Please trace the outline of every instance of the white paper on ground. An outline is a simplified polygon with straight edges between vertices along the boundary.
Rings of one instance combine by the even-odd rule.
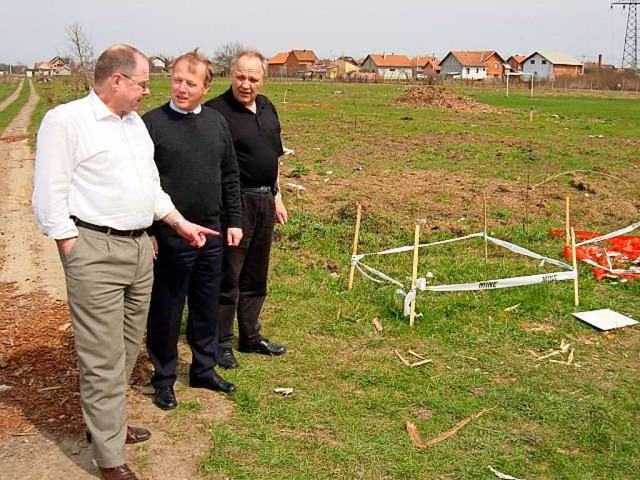
[[[602,309],[600,310],[573,313],[574,316],[583,321],[592,325],[601,330],[608,330],[638,324],[638,322],[631,318],[609,309]]]

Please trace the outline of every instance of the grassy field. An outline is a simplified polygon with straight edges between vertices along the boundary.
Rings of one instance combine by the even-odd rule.
[[[415,219],[425,219],[423,242],[482,231],[482,194],[488,197],[489,233],[545,255],[561,259],[562,240],[548,236],[548,229],[563,229],[565,196],[571,199],[573,221],[578,229],[607,231],[637,222],[640,203],[640,101],[637,97],[545,92],[530,100],[527,90],[513,90],[507,99],[501,90],[473,88],[459,92],[501,109],[501,114],[481,114],[394,105],[404,85],[350,85],[326,83],[272,82],[264,88],[281,113],[285,146],[295,149],[295,155],[282,159],[282,182],[291,220],[277,231],[268,299],[262,319],[265,335],[290,347],[286,356],[275,359],[237,354],[242,368],[223,375],[238,385],[233,415],[225,422],[204,425],[211,433],[211,447],[199,470],[205,478],[259,478],[468,479],[493,478],[488,466],[521,479],[640,479],[638,427],[640,420],[640,331],[636,327],[604,334],[574,319],[572,282],[478,292],[418,294],[416,326],[410,330],[394,286],[375,284],[358,275],[352,292],[346,288],[357,201],[365,208],[359,251],[370,252],[411,244]],[[435,284],[484,280],[538,272],[537,264],[492,247],[485,265],[481,240],[421,252],[420,275],[433,271]],[[588,268],[580,268],[581,310],[609,308],[640,319],[639,282],[596,282]],[[405,431],[405,420],[415,424],[424,441],[435,437],[483,409],[493,409],[432,448],[416,449]],[[369,262],[407,285],[411,270],[410,253]],[[168,100],[169,82],[155,79],[145,110]],[[411,360],[410,349],[433,362],[409,369],[395,356],[395,349]],[[566,353],[537,362],[536,357],[559,348],[563,341],[571,344]],[[57,88],[52,104],[79,94]],[[275,387],[293,387],[292,395],[284,398],[272,392]],[[221,93],[227,85],[217,80],[209,96]],[[48,105],[43,103],[31,125],[37,125]],[[378,317],[384,329],[378,334],[371,322]],[[287,183],[304,185],[305,191],[293,190]]]
[[[27,83],[25,82],[20,93],[19,97],[15,100],[2,111],[0,113],[0,135],[7,126],[13,119],[27,102],[29,94],[29,88]],[[5,96],[5,98],[11,94],[20,84],[18,82],[17,87],[15,83]],[[2,88],[6,86],[0,83],[0,96],[2,93]]]
[[[18,81],[12,78],[8,78],[0,77],[0,103],[13,93],[18,85]]]

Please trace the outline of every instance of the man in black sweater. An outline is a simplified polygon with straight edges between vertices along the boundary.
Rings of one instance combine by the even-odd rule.
[[[232,351],[234,319],[237,313],[240,351],[271,355],[282,355],[287,351],[284,346],[271,342],[260,334],[259,316],[266,296],[269,259],[275,223],[285,224],[287,220],[287,214],[278,186],[278,159],[283,153],[280,124],[274,105],[263,95],[259,94],[262,87],[267,63],[263,55],[253,50],[246,50],[238,53],[231,62],[231,87],[228,91],[204,104],[222,112],[229,126],[238,160],[242,192],[243,212],[242,226],[244,237],[238,246],[229,246],[225,248],[223,275],[220,300],[219,351],[218,365],[227,368],[237,368],[238,363]]]
[[[145,114],[143,118],[155,146],[154,158],[159,172],[161,184],[185,218],[218,231],[222,228],[221,213],[225,214],[226,237],[207,238],[206,245],[200,249],[191,247],[177,237],[173,230],[158,223],[152,226],[155,252],[154,281],[147,326],[147,349],[155,369],[152,381],[155,390],[154,403],[161,409],[173,409],[178,405],[173,388],[175,380],[178,355],[177,344],[185,298],[188,302],[187,339],[192,352],[192,361],[189,375],[191,387],[202,388],[229,393],[235,390],[235,386],[221,378],[214,369],[216,364],[218,311],[223,245],[237,246],[242,238],[241,221],[242,211],[238,167],[231,137],[226,121],[218,112],[202,106],[201,101],[208,90],[213,74],[211,63],[196,50],[180,56],[174,63],[170,102]]]

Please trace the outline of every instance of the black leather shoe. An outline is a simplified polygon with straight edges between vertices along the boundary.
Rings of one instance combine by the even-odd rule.
[[[166,410],[171,410],[176,408],[178,404],[173,388],[174,387],[169,386],[167,387],[155,387],[155,392],[153,397],[153,401],[155,405],[161,409]]]
[[[203,388],[215,391],[219,391],[225,393],[230,393],[236,390],[236,386],[232,383],[226,381],[217,374],[216,370],[211,370],[211,373],[207,377],[201,378],[190,377],[190,386],[193,388]]]
[[[238,350],[245,353],[259,353],[259,354],[276,356],[283,355],[287,350],[285,346],[275,343],[270,342],[268,339],[263,339],[257,343],[250,344],[244,345],[239,345]]]
[[[231,369],[238,368],[239,364],[233,353],[232,348],[220,348],[220,355],[217,361],[218,365],[226,369]]]
[[[139,427],[127,426],[126,444],[133,444],[143,442],[149,439],[151,435],[151,433],[147,428]],[[92,435],[89,430],[85,430],[86,441],[89,443],[92,443]]]
[[[127,464],[124,464],[114,468],[99,468],[101,476],[104,480],[138,480],[138,478],[133,471],[131,471]]]

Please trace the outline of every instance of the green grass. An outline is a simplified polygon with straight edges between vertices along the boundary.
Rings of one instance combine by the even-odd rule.
[[[422,242],[447,239],[482,230],[482,192],[489,193],[488,218],[490,234],[551,257],[561,258],[562,240],[548,236],[548,229],[563,228],[565,195],[572,197],[573,218],[579,229],[610,230],[637,221],[640,193],[640,110],[637,98],[541,91],[532,101],[525,90],[514,90],[508,99],[495,89],[469,89],[466,94],[505,110],[497,115],[395,106],[391,101],[403,91],[403,85],[350,85],[329,83],[271,82],[264,89],[280,112],[285,145],[296,150],[296,155],[282,160],[283,183],[291,181],[307,186],[303,193],[283,189],[291,221],[278,229],[272,257],[270,292],[261,319],[265,336],[288,345],[289,353],[277,358],[237,354],[242,368],[222,373],[238,386],[230,419],[209,424],[211,446],[198,471],[206,478],[334,479],[493,479],[487,465],[516,477],[532,479],[640,479],[638,427],[640,423],[640,330],[627,327],[608,336],[574,319],[573,284],[569,281],[510,289],[453,293],[418,293],[416,326],[410,330],[394,286],[373,284],[357,273],[354,290],[346,290],[357,200],[365,204],[359,251],[367,253],[412,243],[414,220],[426,217]],[[485,265],[481,239],[421,250],[419,273],[433,272],[435,284],[476,281],[557,270],[492,246]],[[580,267],[580,310],[610,308],[638,319],[640,312],[640,283],[596,282],[588,268]],[[414,423],[425,440],[436,437],[469,416],[489,407],[490,411],[429,450],[414,449],[405,430],[406,419]],[[587,194],[572,187],[566,176],[529,192],[526,187],[573,169],[593,169],[626,181],[627,185],[608,177],[585,177],[596,193]],[[411,253],[365,260],[408,286],[411,273]],[[564,339],[575,350],[572,365],[535,360],[535,356],[557,349]],[[168,100],[169,80],[155,78],[144,111]],[[408,369],[397,359],[395,349],[410,358],[409,349],[434,360],[430,364]],[[216,79],[208,98],[225,91],[227,82]],[[272,391],[277,387],[293,387],[294,394],[285,398]],[[196,411],[201,405],[185,402],[182,413]],[[384,330],[377,334],[371,322],[378,317]],[[58,85],[57,100],[69,97]],[[533,123],[528,122],[531,107],[537,112]]]
[[[19,112],[23,106],[27,103],[29,94],[29,84],[25,81],[22,88],[20,94],[16,100],[15,100],[2,111],[0,113],[0,133],[2,133],[9,124],[15,117]]]
[[[4,77],[0,77],[0,102],[1,102],[11,95],[15,91],[19,84],[19,80],[15,79],[12,79]]]

